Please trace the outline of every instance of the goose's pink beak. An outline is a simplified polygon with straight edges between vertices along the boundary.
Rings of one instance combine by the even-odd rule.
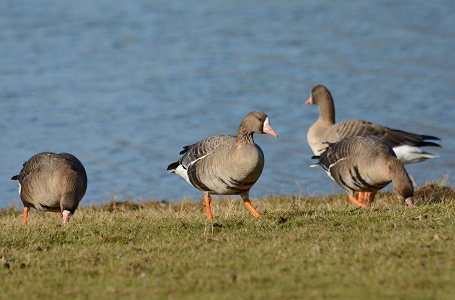
[[[274,131],[270,124],[269,119],[267,116],[266,118],[263,125],[263,133],[271,135],[275,137],[278,137],[277,133]]]
[[[65,210],[64,210],[62,214],[62,224],[64,224],[68,223],[68,222],[70,218],[71,213],[69,211]]]
[[[274,130],[270,125],[268,125],[264,127],[263,130],[264,133],[267,134],[271,135],[275,137],[278,137],[277,133]]]
[[[409,207],[413,207],[415,205],[414,202],[414,198],[412,197],[408,197],[405,201],[405,202]]]
[[[305,103],[306,104],[313,104],[313,101],[311,96],[310,96]]]

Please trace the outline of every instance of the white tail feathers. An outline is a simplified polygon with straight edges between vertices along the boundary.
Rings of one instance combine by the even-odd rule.
[[[420,148],[416,146],[402,145],[400,146],[394,147],[393,149],[398,159],[404,164],[409,164],[423,161],[429,159],[438,157],[439,156],[424,151]]]

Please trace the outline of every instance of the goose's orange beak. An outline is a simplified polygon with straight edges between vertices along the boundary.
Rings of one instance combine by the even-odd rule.
[[[310,96],[305,103],[306,104],[313,104],[313,101],[311,96]]]

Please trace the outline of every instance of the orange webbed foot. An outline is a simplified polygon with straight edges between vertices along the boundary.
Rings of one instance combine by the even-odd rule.
[[[364,204],[359,202],[354,196],[349,196],[349,200],[359,207],[367,208],[367,205]]]

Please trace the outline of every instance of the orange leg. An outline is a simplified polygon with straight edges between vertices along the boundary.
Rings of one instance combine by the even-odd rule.
[[[376,192],[366,192],[365,194],[365,198],[368,199],[368,202],[370,206],[374,201]]]
[[[349,200],[355,204],[356,205],[360,207],[367,208],[367,205],[361,203],[353,196],[349,196]]]
[[[364,192],[358,192],[358,202],[362,203],[365,202],[366,198],[366,193]]]
[[[213,218],[211,211],[210,205],[211,199],[211,197],[207,194],[205,195],[204,196],[205,203],[206,207],[207,217],[208,220],[212,220]]]
[[[249,199],[243,199],[244,204],[250,211],[252,213],[254,217],[259,217],[260,215],[253,207],[250,202]]]
[[[23,224],[27,224],[27,221],[28,213],[30,209],[30,207],[24,207],[23,219],[22,222]]]

